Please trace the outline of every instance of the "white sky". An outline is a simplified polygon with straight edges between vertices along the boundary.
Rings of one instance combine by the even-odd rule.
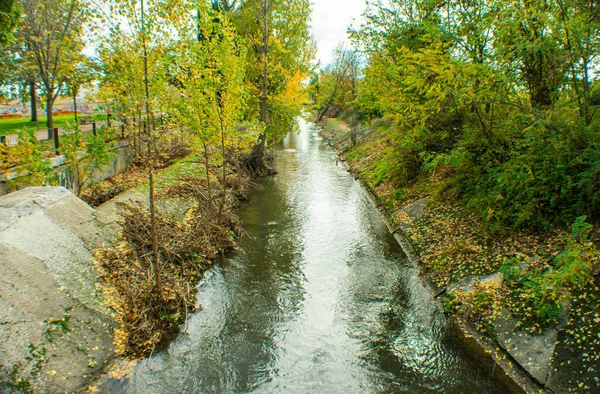
[[[317,43],[317,58],[321,63],[321,67],[325,66],[331,61],[333,49],[340,43],[345,42],[350,45],[347,32],[347,28],[351,25],[358,25],[362,14],[366,7],[366,0],[313,0],[313,5],[312,24],[311,31]]]

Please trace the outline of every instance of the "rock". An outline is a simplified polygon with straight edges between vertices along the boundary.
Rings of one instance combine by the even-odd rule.
[[[516,327],[517,321],[508,311],[504,311],[500,314],[506,318],[495,318],[494,325],[497,338],[498,344],[508,352],[538,383],[543,384],[547,382],[548,376],[552,363],[554,351],[557,342],[558,332],[557,328],[546,328],[542,334],[532,334]]]
[[[457,291],[467,293],[474,291],[473,286],[478,283],[481,283],[488,286],[498,288],[501,284],[503,280],[503,277],[501,273],[495,273],[488,276],[483,277],[469,276],[462,278],[459,282],[450,284],[448,287],[448,292]]]
[[[494,321],[494,328],[498,344],[510,354],[527,372],[533,378],[542,385],[546,383],[552,363],[554,351],[557,341],[559,328],[546,328],[542,334],[532,334],[516,327],[517,321],[509,311],[504,310]],[[503,278],[502,273],[496,273],[482,278],[470,276],[448,287],[448,291],[458,291],[468,293],[473,292],[475,283],[483,283],[497,288],[501,285]]]
[[[422,217],[425,209],[427,198],[423,198],[416,201],[406,205],[392,213],[392,217],[396,219],[394,220],[399,223],[397,227],[391,230],[394,233],[400,230],[405,231],[415,221]]]
[[[112,339],[113,321],[100,299],[96,280],[97,274],[92,259],[92,250],[100,231],[92,209],[63,187],[32,187],[0,197],[0,366],[0,381],[24,379],[31,384],[35,392],[81,392],[110,359],[114,357]]]

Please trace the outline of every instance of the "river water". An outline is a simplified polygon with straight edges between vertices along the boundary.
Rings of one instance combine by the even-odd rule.
[[[492,380],[490,371],[481,370],[454,337],[442,312],[421,284],[417,273],[388,231],[379,213],[371,204],[358,183],[337,163],[335,154],[321,138],[315,125],[300,121],[301,134],[288,135],[276,153],[275,167],[279,174],[261,181],[265,191],[257,192],[240,211],[247,233],[240,243],[242,252],[210,271],[199,285],[198,300],[202,309],[189,317],[186,328],[167,350],[140,362],[124,391],[131,393],[221,393],[236,392],[283,393],[369,393],[373,392],[446,393],[501,393],[506,391]]]

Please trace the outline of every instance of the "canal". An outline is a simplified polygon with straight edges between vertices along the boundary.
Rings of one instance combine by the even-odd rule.
[[[201,309],[189,317],[186,327],[167,349],[139,363],[123,391],[131,393],[217,393],[240,392],[279,393],[502,393],[506,390],[492,379],[490,371],[483,370],[454,336],[442,311],[419,281],[418,274],[388,231],[379,213],[371,204],[358,183],[338,163],[334,152],[319,136],[317,126],[300,121],[301,133],[289,135],[276,152],[275,167],[279,174],[261,181],[264,190],[256,192],[240,212],[247,233],[240,242],[241,252],[210,271],[199,285],[198,298]]]

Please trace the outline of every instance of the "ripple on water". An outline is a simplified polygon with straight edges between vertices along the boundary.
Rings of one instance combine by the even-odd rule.
[[[284,151],[276,156],[277,177],[262,180],[265,189],[240,210],[248,234],[240,241],[243,252],[207,273],[198,290],[199,311],[189,317],[186,331],[164,352],[140,363],[130,381],[128,391],[132,393],[228,392],[291,393],[386,393],[390,392],[485,393],[501,392],[448,336],[445,317],[419,281],[415,268],[409,264],[385,226],[378,211],[372,207],[361,188],[342,167],[336,165],[336,156],[317,135],[314,127],[300,121],[302,133],[289,135],[283,142]]]

